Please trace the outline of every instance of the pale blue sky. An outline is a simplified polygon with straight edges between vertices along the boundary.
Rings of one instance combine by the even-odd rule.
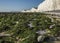
[[[38,6],[43,0],[0,0],[0,12],[4,11],[2,12],[11,11],[19,11],[23,9],[30,9],[30,8]]]

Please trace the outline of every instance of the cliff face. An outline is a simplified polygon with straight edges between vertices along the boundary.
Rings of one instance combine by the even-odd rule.
[[[33,8],[29,10],[23,11],[26,12],[40,12],[49,11],[60,10],[60,0],[44,0],[43,2],[39,4],[37,9]]]
[[[60,0],[56,0],[56,10],[60,10]]]
[[[33,8],[32,9],[24,11],[24,10],[20,12],[37,12],[37,9]]]
[[[38,7],[38,10],[39,12],[46,11],[58,10],[60,9],[60,0],[45,0],[45,1],[41,3]]]

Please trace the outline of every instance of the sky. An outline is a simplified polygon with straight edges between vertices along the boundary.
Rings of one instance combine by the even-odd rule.
[[[0,12],[4,12],[13,11],[20,11],[24,9],[31,9],[32,7],[36,7],[44,0],[0,0]]]

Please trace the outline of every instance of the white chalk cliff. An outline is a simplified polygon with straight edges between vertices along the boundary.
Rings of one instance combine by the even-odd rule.
[[[24,10],[20,12],[36,12],[38,10],[34,8],[33,8],[29,10]]]
[[[45,0],[45,1],[41,3],[38,7],[38,11],[49,11],[54,10],[53,5],[53,0]]]
[[[23,11],[26,12],[40,12],[49,11],[60,10],[60,0],[44,0],[43,2],[38,5],[37,9],[33,8],[29,10]]]
[[[44,1],[39,5],[37,10],[39,11],[37,12],[45,11],[49,11],[56,10],[60,10],[60,0],[46,0]]]

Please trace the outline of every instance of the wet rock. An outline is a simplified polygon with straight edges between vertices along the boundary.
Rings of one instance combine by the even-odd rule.
[[[12,35],[8,34],[5,34],[1,33],[3,34],[0,33],[0,37],[10,37]]]
[[[54,23],[52,26],[51,24],[49,28],[52,28],[56,25]]]
[[[60,41],[60,37],[56,37],[56,39]]]
[[[42,42],[44,40],[45,36],[38,36],[37,40],[38,42]]]
[[[28,26],[31,28],[35,26],[30,22],[29,21]]]
[[[48,31],[46,30],[40,30],[36,32],[36,33],[40,35],[44,35],[48,33]]]

